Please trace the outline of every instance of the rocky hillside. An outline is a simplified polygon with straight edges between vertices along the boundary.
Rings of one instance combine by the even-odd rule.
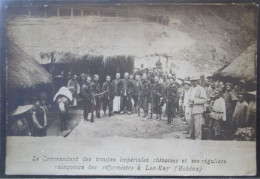
[[[161,58],[169,58],[169,64],[173,63],[176,69],[185,66],[184,64],[188,63],[194,67],[193,71],[197,71],[198,73],[211,74],[224,65],[229,63],[235,59],[242,52],[256,40],[256,6],[223,6],[219,5],[215,6],[178,6],[138,6],[132,7],[133,13],[157,16],[161,16],[169,19],[169,25],[164,25],[154,22],[145,21],[137,16],[131,18],[119,17],[93,16],[68,18],[59,18],[55,17],[49,18],[17,18],[8,22],[8,36],[23,48],[25,52],[31,55],[42,64],[51,62],[48,54],[52,52],[57,52],[58,60],[62,61],[62,54],[74,54],[75,58],[81,59],[81,56],[88,55],[109,57],[122,55],[135,57],[139,60]],[[118,6],[111,8],[119,9],[122,7]]]

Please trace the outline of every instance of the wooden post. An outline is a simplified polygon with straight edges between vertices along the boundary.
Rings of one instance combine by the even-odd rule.
[[[71,17],[75,16],[74,15],[73,12],[73,8],[71,8]]]
[[[81,16],[84,16],[83,12],[84,13],[82,8],[81,10]]]
[[[31,8],[29,8],[29,17],[31,17]]]
[[[60,10],[61,9],[57,8],[57,15],[59,19],[60,13],[59,9]]]

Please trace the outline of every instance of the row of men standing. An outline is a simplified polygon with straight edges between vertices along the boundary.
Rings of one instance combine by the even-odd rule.
[[[131,115],[133,111],[140,113],[139,109],[142,108],[143,110],[143,117],[148,117],[149,103],[151,103],[150,107],[151,117],[149,114],[149,118],[153,118],[153,114],[156,114],[156,118],[161,119],[162,110],[162,106],[167,102],[168,123],[171,123],[173,118],[175,115],[176,108],[178,101],[178,89],[175,82],[175,78],[170,78],[168,83],[161,83],[159,77],[155,76],[152,80],[148,79],[146,74],[144,73],[142,77],[137,74],[134,80],[132,75],[125,73],[123,79],[120,78],[120,74],[117,72],[115,80],[111,81],[111,77],[107,75],[106,79],[101,88],[99,82],[99,77],[96,73],[94,76],[93,82],[90,76],[88,76],[83,84],[82,83],[81,93],[84,103],[84,116],[85,120],[89,120],[94,118],[93,111],[96,111],[96,117],[99,118],[100,117],[101,101],[102,99],[104,114],[106,115],[105,111],[108,107],[109,111],[109,116],[113,115],[114,113],[118,113],[122,114],[126,113]],[[115,102],[116,97],[120,102],[120,107],[117,109],[115,109]],[[132,106],[132,99],[135,102]]]

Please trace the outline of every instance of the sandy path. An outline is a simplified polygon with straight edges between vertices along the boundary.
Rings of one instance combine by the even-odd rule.
[[[89,137],[119,137],[142,138],[151,138],[158,139],[163,138],[167,139],[172,138],[180,138],[184,139],[188,135],[182,134],[185,131],[186,125],[180,118],[174,118],[174,125],[168,125],[167,122],[166,117],[163,117],[161,121],[153,119],[154,120],[148,120],[145,118],[140,117],[136,114],[129,115],[125,114],[123,115],[116,115],[109,117],[102,116],[99,119],[95,118],[95,123],[85,122],[81,119],[76,128],[72,131],[68,137],[72,138],[84,136]],[[155,119],[155,114],[154,117]]]

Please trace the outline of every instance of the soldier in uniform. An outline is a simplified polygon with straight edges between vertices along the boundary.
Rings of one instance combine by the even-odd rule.
[[[94,109],[96,112],[96,117],[99,118],[100,118],[100,96],[98,95],[101,91],[100,85],[99,82],[99,78],[98,74],[95,74],[94,77],[94,79],[92,83],[91,84],[92,94],[93,92],[94,98]]]
[[[121,86],[122,88],[120,81],[121,81],[120,77],[120,73],[116,73],[116,80],[115,78],[112,82],[112,92],[114,99],[118,99],[118,104],[119,108],[115,109],[114,110],[115,106],[113,106],[113,112],[114,114],[119,112],[120,111],[119,107],[120,109],[120,96]]]
[[[134,87],[134,93],[133,93],[134,107],[136,112],[138,109],[138,115],[140,111],[139,110],[140,105],[139,102],[140,104],[139,100],[140,94],[142,83],[140,79],[140,76],[138,75],[135,76]]]
[[[166,88],[166,92],[165,96],[167,104],[166,103],[167,113],[168,124],[171,124],[173,121],[174,115],[175,117],[176,109],[176,98],[178,98],[177,93],[177,89],[178,91],[176,84],[175,85],[175,80],[172,78],[169,79],[169,84]]]
[[[226,90],[224,94],[222,96],[225,101],[226,107],[226,122],[225,122],[223,127],[227,130],[231,130],[232,124],[232,118],[236,104],[236,103],[238,100],[237,96],[232,92],[232,84],[230,83],[226,83]]]
[[[151,83],[147,78],[147,75],[144,73],[142,77],[140,92],[140,97],[139,102],[140,108],[143,108],[144,114],[143,118],[144,117],[147,117],[148,113],[148,97],[150,93]]]
[[[159,120],[161,120],[162,108],[163,102],[162,98],[163,100],[163,88],[162,84],[159,83],[159,77],[157,76],[156,75],[154,79],[155,83],[155,84],[152,85],[151,101],[152,105],[151,118],[152,120],[152,116],[153,112],[156,114],[156,118],[157,120],[159,115]]]
[[[124,79],[121,80],[120,83],[122,87],[121,90],[121,110],[120,114],[124,114],[126,108],[127,113],[130,115],[131,115],[131,111],[132,111],[131,107],[132,107],[131,101],[132,95],[133,84],[129,79],[129,74],[126,72],[124,75]]]
[[[120,90],[121,92],[120,80],[121,82],[120,77],[120,73],[116,73],[116,80],[115,78],[112,82],[112,87],[114,96],[120,96]]]
[[[90,112],[91,114],[91,118],[93,123],[93,98],[91,86],[91,78],[92,77],[88,76],[86,81],[84,85],[83,83],[81,90],[81,94],[83,99],[83,106],[84,114],[83,112],[84,120],[85,121],[89,121],[89,120],[88,116]]]
[[[129,76],[129,80],[132,82],[133,86],[131,90],[131,96],[134,102],[133,108],[131,105],[132,112],[136,113],[137,112],[136,109],[136,104],[135,99],[136,101],[135,90],[136,90],[135,87],[136,89],[135,82],[133,74],[130,74]],[[131,104],[132,106],[132,101]]]
[[[111,80],[111,77],[108,75],[107,74],[106,81],[107,82],[103,83],[102,90],[103,94],[104,92],[103,97],[103,109],[105,117],[106,115],[106,110],[108,106],[109,112],[109,117],[111,117],[113,108],[113,100],[114,98],[113,93],[112,84],[110,80]]]

